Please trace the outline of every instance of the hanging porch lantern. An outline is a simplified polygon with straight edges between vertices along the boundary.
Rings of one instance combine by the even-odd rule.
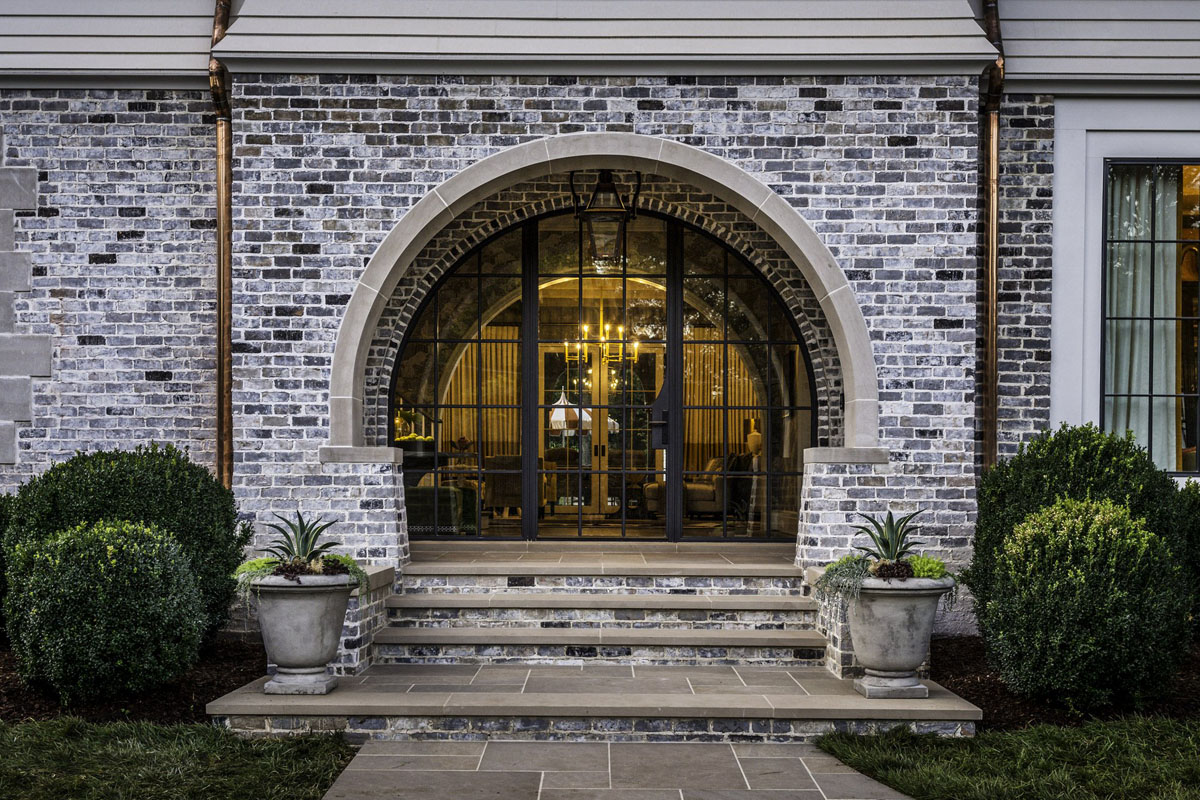
[[[601,170],[594,188],[586,204],[582,206],[574,184],[575,172],[570,172],[570,182],[576,217],[583,219],[586,248],[590,257],[595,263],[614,263],[622,257],[625,223],[636,215],[636,206],[641,184],[641,173],[637,173],[637,185],[628,207],[624,202],[610,170]]]

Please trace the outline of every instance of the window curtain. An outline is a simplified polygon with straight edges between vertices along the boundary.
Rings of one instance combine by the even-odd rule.
[[[1179,267],[1172,256],[1155,263],[1155,252],[1174,254],[1174,247],[1156,247],[1151,240],[1177,239],[1179,170],[1155,165],[1118,165],[1110,169],[1106,289],[1107,321],[1105,355],[1106,429],[1113,431],[1132,431],[1139,444],[1148,448],[1155,462],[1164,469],[1179,470],[1179,449],[1182,403],[1173,396],[1178,390],[1177,327],[1174,322],[1154,322],[1153,318],[1174,318],[1177,314]]]

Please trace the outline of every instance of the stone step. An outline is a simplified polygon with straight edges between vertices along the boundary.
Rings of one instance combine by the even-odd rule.
[[[404,574],[410,576],[447,575],[498,576],[613,576],[686,577],[784,577],[803,579],[804,570],[792,564],[751,561],[743,563],[697,562],[692,560],[671,558],[653,559],[634,557],[627,560],[610,557],[591,563],[534,560],[490,561],[451,561],[413,562],[405,567]]]
[[[480,593],[440,593],[424,592],[391,596],[386,602],[390,624],[397,626],[424,627],[512,627],[523,626],[551,628],[709,628],[768,630],[812,629],[816,621],[816,605],[813,599],[804,596],[636,594],[524,592]]]
[[[812,630],[770,630],[673,628],[449,627],[390,627],[378,631],[373,638],[376,663],[483,664],[516,662],[534,664],[659,664],[663,665],[756,664],[818,665],[824,657],[825,639]]]
[[[219,724],[248,735],[285,735],[308,730],[343,731],[354,739],[487,739],[763,741],[806,741],[833,729],[869,733],[897,726],[954,736],[971,735],[980,710],[933,683],[925,700],[870,700],[855,693],[849,680],[837,680],[823,669],[741,666],[708,667],[656,666],[479,666],[459,665],[375,665],[362,675],[342,678],[338,690],[323,696],[283,696],[262,694],[263,678],[209,704],[206,711]]]
[[[741,595],[800,596],[809,593],[803,575],[748,576],[738,575],[715,576],[711,574],[690,576],[647,574],[601,574],[583,571],[568,575],[560,570],[550,570],[534,574],[500,571],[494,574],[474,572],[439,572],[432,570],[411,571],[416,565],[408,565],[403,578],[402,588],[403,594],[436,593],[517,593],[522,594],[545,593],[626,593],[642,595]]]

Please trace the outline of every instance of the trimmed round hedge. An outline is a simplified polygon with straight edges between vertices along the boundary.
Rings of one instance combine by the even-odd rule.
[[[14,499],[13,495],[0,494],[0,542],[2,542],[4,533],[8,526],[12,506]],[[3,602],[6,592],[6,570],[4,554],[4,548],[0,545],[0,631],[5,627],[3,607]]]
[[[1004,682],[1017,693],[1059,703],[1079,712],[1107,706],[1138,705],[1142,699],[1165,690],[1189,646],[1188,602],[1183,571],[1164,538],[1148,530],[1126,507],[1110,502],[1063,499],[1017,525],[997,560],[991,597],[984,611],[990,638],[990,655]]]
[[[11,511],[13,521],[3,539],[6,550],[21,543],[45,540],[82,523],[122,519],[155,525],[173,535],[194,568],[204,610],[206,635],[215,633],[225,621],[236,589],[231,575],[243,559],[243,552],[252,534],[248,525],[238,526],[233,493],[223,487],[207,469],[190,461],[184,452],[172,446],[151,445],[130,451],[105,451],[78,455],[53,467],[20,487]]]
[[[46,540],[18,543],[10,551],[10,588],[6,600],[10,640],[23,681],[50,685],[65,704],[141,692],[177,678],[196,662],[205,619],[192,565],[172,536],[159,528],[128,521],[103,521],[79,525]]]
[[[1044,433],[1022,447],[1016,456],[989,469],[980,481],[973,561],[961,577],[974,596],[977,608],[985,608],[992,594],[993,575],[1000,552],[1015,527],[1032,514],[1052,505],[1061,498],[1108,500],[1128,506],[1133,517],[1145,519],[1147,529],[1165,538],[1181,565],[1187,570],[1187,593],[1192,593],[1191,548],[1200,548],[1200,520],[1191,517],[1174,479],[1158,468],[1130,434],[1118,437],[1089,424],[1075,427],[1064,425],[1056,431]],[[986,622],[980,616],[986,637]]]

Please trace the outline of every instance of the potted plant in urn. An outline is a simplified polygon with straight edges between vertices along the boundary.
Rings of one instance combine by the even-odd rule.
[[[871,538],[872,545],[855,547],[862,553],[849,555],[830,565],[814,585],[819,595],[846,600],[848,607],[848,620],[856,659],[863,666],[865,675],[854,682],[855,690],[869,698],[928,698],[928,688],[918,680],[917,671],[926,658],[938,603],[941,597],[955,588],[956,582],[940,559],[912,553],[921,543],[909,538],[918,528],[911,523],[921,510],[897,519],[889,512],[883,520],[860,514],[870,525],[855,526]]]
[[[280,535],[263,551],[268,555],[247,561],[236,570],[235,577],[244,595],[253,594],[257,602],[261,630],[269,661],[276,665],[277,673],[265,684],[264,691],[269,694],[326,694],[337,686],[337,677],[326,674],[327,665],[336,656],[350,595],[355,587],[365,592],[367,584],[366,574],[353,558],[326,552],[339,543],[330,541],[319,543],[320,535],[334,524],[320,518],[309,522],[297,511],[295,522],[275,514],[283,524],[267,524]]]

